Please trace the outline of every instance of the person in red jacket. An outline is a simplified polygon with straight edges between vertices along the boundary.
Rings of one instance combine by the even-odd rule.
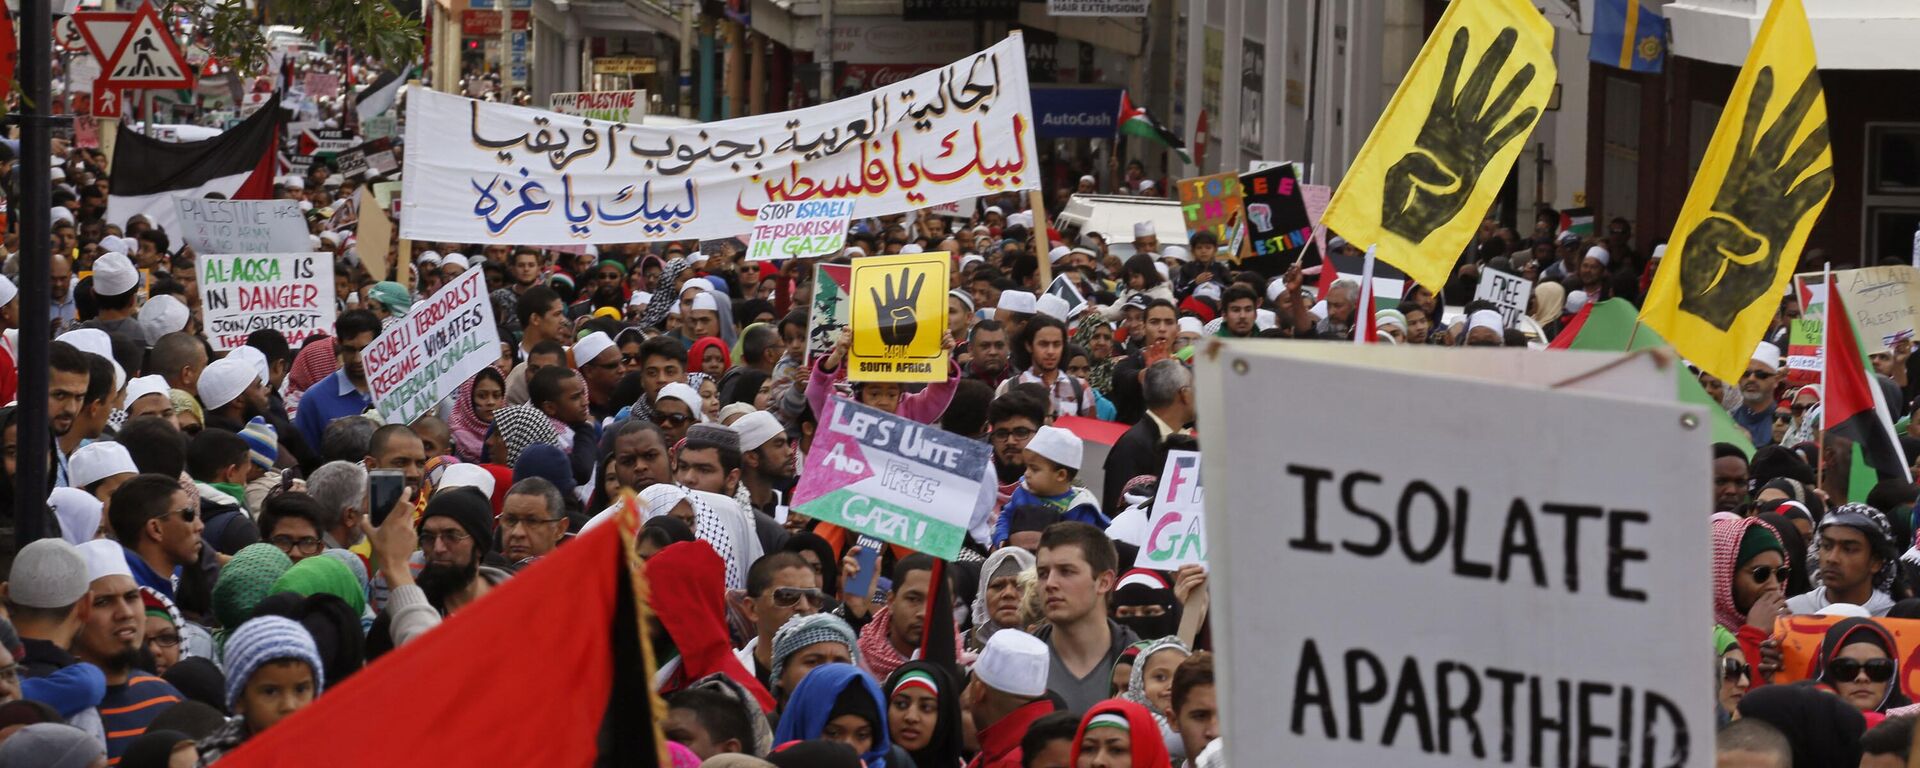
[[[962,693],[962,704],[970,713],[977,728],[980,750],[968,768],[1022,768],[1021,742],[1033,723],[1056,709],[1056,703],[1048,697],[1045,685],[1050,662],[1048,646],[1042,641],[1018,629],[1001,629],[989,638],[972,670],[973,678]]]
[[[1146,707],[1123,699],[1110,699],[1094,705],[1082,719],[1073,747],[1073,764],[1079,768],[1171,768],[1169,753],[1152,715]]]
[[[1729,513],[1718,513],[1712,517],[1714,608],[1716,624],[1734,634],[1747,660],[1761,660],[1761,645],[1772,633],[1776,618],[1786,612],[1785,591],[1787,561],[1781,539],[1771,526],[1756,518],[1742,518]]]

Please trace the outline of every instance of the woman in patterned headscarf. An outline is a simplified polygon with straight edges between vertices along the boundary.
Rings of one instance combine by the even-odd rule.
[[[1094,341],[1104,327],[1110,339],[1111,329],[1098,312],[1089,312],[1081,320],[1074,329],[1072,341],[1089,351],[1089,369],[1086,377],[1088,385],[1103,395],[1111,395],[1112,385],[1112,374],[1115,364],[1115,359],[1109,356],[1095,353],[1096,347]]]
[[[548,443],[567,451],[571,449],[571,439],[564,440],[552,418],[528,403],[499,408],[495,413],[494,425],[505,447],[505,464],[512,467],[526,448],[537,443]]]

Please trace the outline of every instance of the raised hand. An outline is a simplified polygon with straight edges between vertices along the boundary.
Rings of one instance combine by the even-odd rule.
[[[1390,167],[1384,182],[1382,221],[1386,229],[1417,244],[1461,212],[1479,180],[1480,172],[1495,153],[1533,127],[1539,110],[1531,106],[1506,119],[1535,76],[1535,68],[1530,63],[1519,70],[1489,105],[1487,96],[1517,41],[1518,31],[1510,27],[1503,30],[1482,56],[1464,87],[1455,92],[1470,40],[1468,29],[1459,29],[1454,36],[1443,78],[1413,149]]]
[[[1747,103],[1740,136],[1708,217],[1682,236],[1679,308],[1725,332],[1740,312],[1770,291],[1788,240],[1807,212],[1827,198],[1834,185],[1831,167],[1823,168],[1801,180],[1801,176],[1825,154],[1829,144],[1827,124],[1817,125],[1796,148],[1791,146],[1822,89],[1816,72],[1809,72],[1775,122],[1756,140],[1765,107],[1773,93],[1775,76],[1772,67],[1761,68]]]
[[[897,286],[891,275],[884,276],[884,298],[879,291],[869,289],[880,323],[879,332],[883,343],[890,347],[908,345],[917,337],[918,323],[915,309],[926,278],[924,272],[908,288],[908,281],[914,277],[910,268],[903,268]]]

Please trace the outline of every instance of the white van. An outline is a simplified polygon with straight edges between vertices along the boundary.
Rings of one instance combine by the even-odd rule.
[[[1132,244],[1134,224],[1141,221],[1154,222],[1158,241],[1162,247],[1169,245],[1187,246],[1188,238],[1180,203],[1176,201],[1132,196],[1075,194],[1071,197],[1065,209],[1056,217],[1054,226],[1069,243],[1078,244],[1081,233],[1096,232],[1106,237],[1109,253],[1124,260],[1135,253]]]

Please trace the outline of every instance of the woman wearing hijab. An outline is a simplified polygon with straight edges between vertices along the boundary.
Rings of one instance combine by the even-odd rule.
[[[1738,704],[1741,718],[1754,718],[1773,726],[1785,736],[1791,748],[1793,768],[1858,768],[1862,752],[1860,738],[1866,729],[1866,722],[1860,711],[1838,697],[1811,684],[1805,682],[1789,685],[1767,685],[1753,690]]]
[[[973,628],[968,635],[968,649],[976,652],[984,648],[990,636],[1001,629],[1020,628],[1019,617],[1023,593],[1018,579],[1022,572],[1034,568],[1036,564],[1035,556],[1022,548],[1009,546],[996,550],[989,556],[981,569],[978,590],[971,607]]]
[[[961,754],[964,744],[960,706],[960,686],[946,665],[923,661],[911,661],[898,668],[888,679],[883,689],[887,698],[889,735],[896,746],[906,751],[917,768],[955,768],[961,764]]]
[[[1073,741],[1071,764],[1076,768],[1171,768],[1171,758],[1153,717],[1143,705],[1120,699],[1110,699],[1094,705],[1082,719]]]
[[[1565,304],[1565,288],[1556,281],[1543,281],[1535,286],[1532,301],[1532,308],[1529,314],[1540,326],[1544,335],[1549,341],[1561,331]]]
[[[1890,632],[1871,618],[1848,618],[1835,624],[1828,629],[1820,647],[1819,681],[1833,688],[1838,696],[1866,716],[1868,726],[1876,725],[1889,708],[1905,706],[1909,701],[1898,689],[1899,671],[1898,646]]]
[[[695,340],[689,348],[686,371],[698,372],[717,377],[729,367],[730,361],[728,345],[718,337],[706,336]]]
[[[1129,681],[1120,698],[1146,707],[1159,727],[1163,740],[1173,760],[1183,760],[1186,756],[1178,732],[1170,722],[1173,678],[1175,669],[1191,655],[1191,649],[1176,636],[1167,636],[1146,642],[1137,655],[1129,673]]]
[[[875,681],[855,665],[832,663],[816,667],[806,675],[788,698],[775,732],[774,744],[821,739],[843,743],[858,752],[867,768],[883,768],[913,765],[910,758],[892,743],[884,716],[886,701]]]
[[[1718,713],[1722,722],[1737,713],[1739,703],[1753,683],[1752,668],[1741,649],[1735,635],[1716,625],[1713,629],[1714,636],[1716,677],[1718,681],[1717,696]]]
[[[1726,512],[1712,516],[1714,612],[1717,625],[1734,634],[1747,659],[1760,659],[1760,644],[1771,635],[1775,618],[1785,612],[1785,582],[1788,576],[1785,549],[1773,527],[1755,518],[1741,518]]]
[[[103,511],[103,505],[100,499],[82,489],[67,487],[52,490],[47,502],[58,520],[60,537],[69,543],[78,546],[100,536]]]
[[[464,462],[486,463],[489,459],[486,453],[486,433],[493,424],[496,412],[505,404],[505,379],[493,366],[487,366],[462,384],[455,394],[448,425],[453,437],[454,453]]]
[[[532,445],[540,443],[552,444],[567,453],[572,449],[571,430],[563,434],[551,417],[530,404],[503,406],[496,411],[493,426],[498,433],[505,448],[504,464],[511,467],[518,462],[521,453]]]
[[[1115,621],[1134,630],[1138,638],[1155,639],[1178,634],[1182,614],[1181,605],[1167,580],[1161,573],[1147,569],[1137,568],[1126,572],[1117,583],[1112,598],[1112,616]]]

